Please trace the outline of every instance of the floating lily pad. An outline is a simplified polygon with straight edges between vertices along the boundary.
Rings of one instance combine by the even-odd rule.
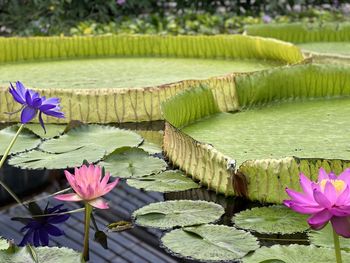
[[[26,124],[25,127],[26,128],[38,136],[45,139],[50,138],[52,138],[61,135],[64,131],[66,127],[66,125],[52,124],[45,124],[46,131],[46,135],[40,124]]]
[[[142,141],[142,137],[132,131],[124,130],[108,126],[96,125],[84,125],[78,127],[71,130],[67,133],[58,138],[45,141],[40,147],[43,151],[54,153],[61,153],[75,150],[84,147],[89,148],[96,149],[100,148],[105,150],[107,155],[115,150],[115,149],[128,146],[131,147],[138,146]]]
[[[312,263],[325,263],[336,262],[334,250],[326,248],[318,248],[312,245],[311,246],[295,245],[296,244],[288,246],[275,245],[271,247],[263,247],[257,250],[251,255],[247,256],[243,259],[243,263],[253,263],[262,262],[271,259],[276,259],[281,260],[287,263],[299,263],[303,262]],[[342,256],[343,262],[350,262],[350,253],[342,252]]]
[[[179,226],[188,226],[208,223],[216,221],[224,214],[224,208],[221,206],[212,202],[185,200],[177,200],[173,201],[169,201],[154,203],[150,204],[139,209],[132,214],[136,224],[143,226],[163,229],[167,229]]]
[[[162,152],[162,148],[158,145],[151,142],[145,141],[144,141],[141,146],[138,147],[140,148],[149,153],[149,154],[153,154],[160,153]]]
[[[128,179],[127,184],[131,186],[139,189],[143,189],[147,191],[165,192],[169,192],[182,191],[195,188],[201,187],[190,178],[185,176],[184,174],[179,171],[165,171],[165,172],[136,179]]]
[[[144,142],[138,147],[140,148],[151,154],[161,153],[162,152],[162,148],[163,132],[161,131],[140,130],[135,131],[135,132],[142,136],[144,138]]]
[[[316,231],[313,230],[308,233],[309,239],[312,244],[318,246],[323,247],[334,248],[333,235],[333,230],[331,224],[327,224],[322,230]],[[341,237],[339,237],[340,239],[340,245],[341,249],[346,250],[344,251],[350,252],[350,239]]]
[[[100,165],[105,167],[106,170],[110,172],[112,176],[123,178],[130,178],[141,177],[149,175],[158,173],[165,170],[167,165],[165,161],[161,159],[151,156],[143,150],[138,148],[125,148],[116,151],[107,157]]]
[[[91,163],[101,160],[105,155],[105,150],[98,148],[95,149],[82,147],[73,151],[62,153],[57,154],[44,152],[36,150],[29,151],[12,157],[9,161],[10,165],[24,169],[63,169],[71,167],[79,166],[86,160]]]
[[[66,248],[50,247],[40,247],[34,249],[37,254],[38,258],[38,262],[53,263],[65,262],[66,263],[74,263],[81,262],[81,254],[71,249]],[[12,252],[5,250],[0,250],[0,262],[9,263],[34,263],[34,261],[30,254],[26,248],[19,248],[16,252]]]
[[[165,234],[161,240],[163,245],[172,252],[179,256],[201,261],[231,261],[239,259],[245,256],[248,252],[253,251],[260,247],[256,238],[248,232],[223,225],[202,225],[195,227],[188,227],[181,229],[177,229]]]
[[[246,210],[241,212],[237,214],[233,217],[233,221],[237,227],[262,233],[270,234],[273,233],[289,234],[297,232],[301,232],[306,231],[309,227],[307,221],[308,216],[306,215],[299,214],[285,206],[274,206],[254,208],[250,210]]]
[[[37,136],[30,132],[24,129],[23,129],[17,139],[10,152],[12,154],[32,149],[38,146],[40,142],[40,140]],[[2,155],[5,151],[14,137],[18,129],[19,128],[15,125],[14,125],[1,130],[0,131],[0,155]]]
[[[9,244],[7,240],[3,238],[0,237],[0,250],[4,250],[8,248],[9,246]]]

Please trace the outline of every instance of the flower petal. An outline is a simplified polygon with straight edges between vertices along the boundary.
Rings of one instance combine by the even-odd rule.
[[[107,202],[102,198],[98,198],[93,200],[88,201],[88,203],[94,207],[101,209],[108,209],[109,207]]]
[[[48,246],[49,242],[49,238],[48,233],[45,228],[42,228],[40,229],[39,230],[40,239],[42,246]]]
[[[46,130],[43,119],[42,118],[42,112],[40,112],[39,115],[39,120],[40,124],[43,129],[45,134],[46,134]]]
[[[307,196],[311,196],[313,199],[313,192],[312,185],[310,179],[306,177],[303,173],[300,173],[299,177],[301,188],[302,186],[303,191]]]
[[[35,247],[39,247],[40,245],[40,238],[39,229],[35,230],[34,229],[33,238],[33,243]]]
[[[74,202],[78,201],[82,201],[82,198],[78,195],[74,193],[68,193],[70,194],[66,194],[56,195],[55,198],[62,201],[70,201]]]
[[[331,207],[332,204],[331,203],[327,197],[320,191],[316,190],[314,190],[314,195],[313,193],[315,201],[322,207],[327,208]]]
[[[326,171],[322,168],[319,169],[318,182],[321,182],[322,180],[326,180],[330,179],[329,176]]]
[[[345,189],[343,191],[338,197],[336,201],[336,206],[349,205],[350,205],[350,190],[349,185],[346,185]]]
[[[47,233],[53,236],[60,236],[64,234],[64,232],[62,230],[55,226],[50,224],[49,224],[45,226]]]
[[[308,205],[312,204],[311,205],[315,204],[315,202],[313,198],[313,196],[309,196],[304,194],[305,193],[300,193],[293,190],[287,188],[286,191],[286,192],[292,199],[292,200],[296,201],[300,203],[306,203],[304,204]]]
[[[307,206],[303,204],[301,204],[292,200],[286,200],[282,203],[288,207],[295,211],[299,213],[306,214],[313,214],[321,211],[325,208],[318,206],[320,205],[314,206]]]
[[[308,222],[311,227],[312,228],[318,230],[323,228],[333,216],[327,209],[325,209],[313,215],[308,219]]]
[[[20,247],[27,245],[25,244],[31,243],[31,241],[33,237],[33,235],[34,229],[30,228],[24,236],[22,240],[19,244],[18,246],[22,246]]]
[[[338,177],[337,179],[340,180],[344,180],[342,181],[346,182],[347,185],[350,185],[350,168],[348,168],[342,172]]]
[[[331,221],[333,228],[337,234],[342,236],[346,238],[350,238],[350,217],[333,217],[331,220]]]
[[[324,192],[324,197],[325,195],[331,204],[332,205],[334,205],[337,199],[337,193],[335,188],[333,184],[329,181],[327,181],[325,185]]]
[[[22,110],[21,117],[21,123],[25,124],[26,123],[27,123],[32,120],[35,116],[37,112],[37,110],[33,108],[26,106],[28,107],[26,107]]]

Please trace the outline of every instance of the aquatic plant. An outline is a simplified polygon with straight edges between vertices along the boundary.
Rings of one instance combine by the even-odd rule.
[[[119,183],[119,178],[113,182],[108,184],[110,173],[105,173],[103,168],[99,166],[91,164],[88,166],[84,164],[79,168],[75,168],[74,176],[67,170],[64,171],[68,182],[75,192],[76,193],[63,194],[55,196],[56,199],[64,201],[85,201],[85,229],[83,257],[87,262],[89,259],[89,233],[92,210],[92,206],[101,209],[108,209],[109,207],[107,202],[101,197],[109,192]]]
[[[40,97],[39,93],[32,90],[28,89],[19,81],[16,82],[16,88],[10,83],[9,91],[13,97],[16,102],[22,104],[22,108],[20,109],[21,113],[21,123],[23,124],[27,123],[33,119],[37,114],[39,110],[39,121],[46,134],[46,131],[42,117],[43,113],[47,115],[52,116],[58,118],[64,118],[64,114],[61,110],[59,103],[60,102],[59,98],[48,98],[47,100],[45,96]]]
[[[337,262],[341,262],[341,258],[338,235],[345,237],[350,237],[350,191],[349,187],[350,179],[350,169],[347,169],[338,176],[333,173],[327,174],[325,170],[322,167],[319,171],[318,180],[317,182],[310,181],[307,177],[300,173],[300,183],[303,193],[300,193],[288,188],[286,190],[287,194],[292,198],[289,200],[285,200],[284,204],[288,207],[299,213],[312,215],[307,221],[312,229],[319,230],[326,226],[330,220],[332,225]]]
[[[63,231],[55,225],[63,223],[69,219],[70,214],[63,214],[69,210],[65,209],[62,209],[63,204],[60,204],[53,207],[48,207],[48,204],[40,217],[24,218],[16,219],[22,222],[26,222],[26,224],[21,230],[21,232],[26,232],[19,246],[24,246],[28,244],[32,244],[36,247],[40,246],[48,246],[49,242],[49,236],[60,236],[64,235],[64,231]]]
[[[118,183],[119,179],[118,179],[111,183],[108,183],[111,174],[107,172],[102,178],[102,168],[96,165],[90,164],[89,166],[83,165],[79,168],[75,168],[74,175],[72,175],[69,171],[65,170],[64,172],[68,182],[75,192],[76,193],[63,194],[55,196],[56,199],[64,201],[70,201],[74,202],[79,201],[85,201],[85,203],[97,208],[102,209],[108,209],[109,207],[107,202],[100,197],[111,191]]]

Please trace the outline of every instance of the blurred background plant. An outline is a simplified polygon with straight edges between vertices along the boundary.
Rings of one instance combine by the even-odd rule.
[[[349,1],[299,0],[218,0],[214,1],[208,0],[179,0],[175,1],[155,0],[28,0],[0,0],[0,35],[15,35],[24,36],[35,35],[39,36],[52,35],[89,35],[113,33],[138,33],[161,34],[201,34],[238,33],[242,32],[244,25],[263,23],[298,21],[309,22],[340,21],[348,20],[350,9]]]

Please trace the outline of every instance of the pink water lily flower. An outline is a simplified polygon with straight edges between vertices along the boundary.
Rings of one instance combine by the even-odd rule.
[[[317,230],[321,229],[330,221],[337,234],[346,237],[350,237],[350,169],[347,169],[338,176],[333,173],[327,174],[325,170],[321,168],[319,171],[318,182],[311,182],[307,177],[300,173],[300,182],[303,192],[301,193],[295,191],[287,188],[286,191],[291,198],[291,200],[285,200],[284,204],[295,211],[304,214],[309,214],[312,216],[307,220],[310,227]]]
[[[73,176],[69,171],[65,170],[64,172],[67,179],[70,185],[75,192],[76,193],[63,194],[55,196],[56,199],[64,201],[84,201],[97,208],[102,209],[108,209],[109,207],[107,202],[101,197],[111,191],[118,183],[119,179],[118,179],[113,182],[108,184],[110,177],[110,173],[106,172],[104,177],[102,179],[102,168],[99,166],[95,166],[91,164],[87,167],[86,165],[81,166],[81,168],[76,168]]]

